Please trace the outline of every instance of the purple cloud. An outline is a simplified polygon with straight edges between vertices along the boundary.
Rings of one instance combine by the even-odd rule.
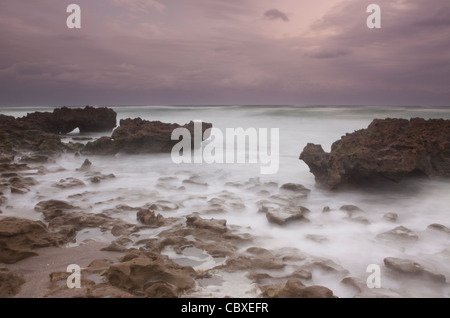
[[[278,19],[288,22],[289,20],[288,16],[284,13],[277,9],[273,9],[266,11],[263,15],[271,20],[276,20]]]

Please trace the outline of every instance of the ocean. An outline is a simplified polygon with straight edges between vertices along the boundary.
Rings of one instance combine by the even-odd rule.
[[[203,218],[226,219],[228,226],[238,232],[251,234],[253,241],[240,247],[243,251],[252,245],[274,251],[294,247],[306,255],[329,259],[343,271],[312,270],[313,277],[308,284],[328,287],[339,297],[357,297],[360,291],[342,283],[343,277],[353,277],[364,284],[371,273],[366,270],[371,263],[381,267],[381,289],[372,291],[380,296],[409,297],[450,297],[449,285],[394,274],[385,267],[383,261],[387,257],[393,257],[414,260],[433,272],[444,274],[450,280],[450,235],[427,229],[430,224],[437,223],[450,227],[450,179],[407,179],[398,184],[373,186],[369,188],[328,191],[317,188],[307,165],[298,158],[307,143],[321,144],[326,152],[330,151],[332,144],[346,134],[367,127],[375,118],[439,118],[450,119],[450,108],[341,106],[337,107],[319,106],[300,107],[286,106],[151,106],[113,106],[119,119],[134,118],[184,124],[192,120],[208,122],[223,132],[228,128],[256,128],[279,129],[279,140],[275,140],[279,149],[279,170],[273,174],[261,174],[261,163],[173,163],[170,154],[95,156],[64,154],[47,165],[48,173],[34,176],[39,182],[39,188],[19,197],[9,195],[9,206],[3,209],[3,214],[39,220],[42,216],[34,211],[34,206],[40,201],[52,199],[65,200],[96,214],[121,204],[136,207],[154,203],[165,205],[166,211],[160,212],[164,217],[189,215],[197,211]],[[259,292],[245,272],[219,272],[220,280],[206,283],[189,296],[203,297],[255,297]],[[276,209],[288,199],[310,210],[307,216],[310,222],[292,222],[281,226],[268,222],[265,214],[258,212],[262,200],[271,201]],[[55,181],[71,177],[83,179],[83,173],[76,171],[87,157],[93,163],[92,167],[104,174],[112,173],[117,177],[97,184],[88,183],[82,188],[54,189]],[[191,265],[197,270],[207,270],[226,261],[199,252],[181,256],[168,247],[163,253],[179,264]],[[378,240],[377,235],[402,225],[416,233],[419,238],[415,243]],[[106,242],[113,240],[112,234],[93,229],[86,229],[77,234],[77,241],[68,246],[77,245],[88,239]],[[279,187],[287,183],[301,184],[312,190],[306,198],[289,198],[280,193]],[[50,107],[31,107],[27,108],[1,108],[0,113],[20,117],[35,111],[52,111]],[[348,219],[346,212],[338,210],[342,205],[354,205],[360,208],[364,223]],[[132,224],[137,224],[135,212],[126,212],[116,216]],[[163,229],[146,229],[139,239],[155,237]],[[399,216],[395,223],[382,217],[387,213],[395,213]],[[79,135],[76,131],[63,137],[63,141],[68,142]],[[210,209],[212,200],[222,205],[221,209]],[[289,268],[270,272],[281,277]],[[105,134],[83,134],[83,137],[97,138]],[[333,211],[323,214],[324,207],[328,207]]]

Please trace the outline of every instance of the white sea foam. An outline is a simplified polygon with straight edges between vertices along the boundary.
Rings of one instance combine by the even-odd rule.
[[[144,119],[183,124],[195,119],[213,123],[217,128],[280,128],[280,169],[276,175],[260,175],[258,165],[241,164],[225,165],[203,164],[173,164],[169,154],[151,155],[118,155],[114,157],[89,156],[93,169],[105,174],[114,173],[116,178],[92,184],[83,172],[76,171],[86,158],[63,155],[53,164],[48,165],[49,172],[44,175],[33,175],[40,183],[36,192],[31,192],[23,196],[10,196],[9,201],[10,207],[3,209],[4,215],[13,215],[38,219],[41,215],[32,210],[37,202],[50,199],[66,200],[87,211],[98,213],[121,204],[137,207],[163,200],[178,208],[162,213],[166,216],[180,216],[198,212],[206,218],[226,219],[229,226],[235,225],[256,237],[255,243],[267,249],[294,247],[307,254],[330,259],[350,272],[347,276],[356,277],[364,282],[369,275],[366,271],[368,264],[378,264],[383,267],[382,287],[405,297],[450,297],[450,290],[447,286],[395,277],[383,266],[383,258],[391,257],[412,259],[435,270],[450,279],[450,267],[449,236],[426,229],[429,224],[438,223],[450,227],[450,180],[407,180],[388,189],[329,192],[315,188],[313,176],[306,165],[297,158],[308,141],[321,144],[329,152],[332,143],[346,133],[365,128],[374,118],[401,117],[450,118],[449,109],[395,108],[347,108],[242,107],[199,107],[117,107],[119,119],[140,117]],[[257,202],[279,193],[278,188],[267,182],[275,182],[280,186],[285,183],[300,183],[312,190],[308,197],[298,203],[312,211],[308,216],[310,223],[293,223],[282,226],[276,226],[268,222],[264,213],[258,213]],[[199,291],[199,295],[218,295],[244,296],[255,295],[255,287],[248,285],[244,291],[242,283],[233,285],[233,281],[242,281],[240,274],[223,274],[223,283],[218,280]],[[352,297],[357,293],[340,283],[342,276],[313,271],[313,283],[328,286],[337,296]],[[379,234],[401,225],[417,233],[419,240],[415,243],[385,242],[375,237]],[[346,213],[338,209],[345,204],[354,204],[364,211],[361,215],[371,223],[363,224],[348,219]],[[70,177],[79,179],[87,185],[81,188],[61,189],[54,186],[55,182]],[[222,198],[225,211],[209,211],[208,200]],[[79,237],[103,240],[108,237],[97,231],[84,231]],[[136,213],[126,211],[116,216],[127,222],[136,223]],[[398,213],[398,220],[394,223],[383,219],[383,215],[389,212]],[[190,178],[199,183],[207,183],[206,187],[182,183]],[[3,109],[1,113],[19,115],[19,110]],[[333,211],[322,214],[324,206],[329,206]],[[310,238],[315,236],[323,239],[322,243]],[[151,231],[142,235],[157,235]],[[215,265],[208,257],[208,264]],[[175,257],[169,250],[168,255]]]

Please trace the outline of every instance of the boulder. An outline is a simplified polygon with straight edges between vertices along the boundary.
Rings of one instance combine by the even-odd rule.
[[[271,208],[267,208],[266,217],[269,222],[279,225],[283,225],[295,221],[309,222],[310,221],[303,215],[311,210],[301,206],[297,207],[283,207],[280,209]]]
[[[160,214],[155,215],[155,212],[147,209],[140,209],[137,213],[137,220],[142,223],[146,225],[148,225],[152,227],[159,227],[167,225],[173,222],[172,220],[165,218]]]
[[[80,187],[86,186],[84,182],[80,180],[75,178],[69,177],[70,178],[62,179],[58,182],[53,185],[61,189],[66,189]]]
[[[50,246],[56,246],[64,242],[60,235],[54,233],[50,233],[47,228],[42,222],[16,218],[14,217],[7,217],[0,220],[0,262],[10,264],[37,254],[33,249]]]
[[[26,116],[17,119],[11,116],[0,115],[0,151],[7,153],[15,153],[16,151],[25,150],[39,152],[42,154],[51,154],[65,150],[73,151],[79,148],[78,144],[71,144],[67,145],[62,143],[59,134],[64,134],[72,131],[76,128],[79,128],[80,132],[92,132],[111,131],[116,125],[116,114],[112,109],[104,108],[96,108],[87,106],[83,109],[79,108],[56,108],[52,113],[48,112],[38,112],[30,113]],[[40,163],[46,160],[44,156],[34,154],[24,160],[31,163]]]
[[[400,182],[404,177],[421,175],[431,177],[441,176],[450,178],[450,120],[436,119],[427,120],[419,118],[408,119],[375,119],[367,128],[346,135],[332,145],[330,153],[326,153],[320,145],[308,144],[303,150],[300,157],[309,167],[315,178],[317,185],[327,189],[335,189],[342,185],[351,184],[363,184],[379,179],[385,179],[395,182]]]
[[[271,285],[262,287],[263,293],[263,297],[278,298],[336,298],[331,290],[325,287],[321,286],[310,286],[306,287],[300,280],[292,279],[287,281],[285,285],[282,287],[275,285],[276,286]]]
[[[85,160],[81,166],[81,167],[76,170],[78,171],[89,171],[91,167],[92,164],[89,159],[85,159]]]
[[[120,125],[113,133],[111,137],[104,137],[92,142],[87,143],[83,151],[84,153],[88,154],[113,155],[122,152],[130,154],[155,153],[168,153],[172,151],[173,146],[179,143],[179,140],[171,140],[172,132],[178,128],[187,128],[191,134],[191,145],[194,149],[194,121],[182,126],[175,124],[163,123],[159,121],[148,121],[137,118],[135,119],[125,119],[120,121]],[[207,129],[212,127],[212,124],[206,123],[202,123],[201,129],[202,141],[210,137],[203,134]]]
[[[398,219],[398,214],[396,213],[390,212],[388,213],[387,213],[383,215],[383,219],[391,222],[396,222]]]
[[[60,216],[65,212],[71,211],[78,208],[72,205],[65,201],[55,200],[49,200],[47,201],[42,201],[37,204],[34,208],[37,212],[42,212],[46,221],[49,221],[54,218],[58,216]]]
[[[394,241],[396,240],[408,242],[414,242],[418,240],[419,236],[413,231],[403,226],[399,226],[395,228],[377,235],[376,237],[383,240]]]
[[[384,259],[384,264],[389,268],[397,272],[417,277],[420,277],[432,280],[441,283],[446,283],[446,278],[445,276],[426,269],[420,264],[411,260],[389,257]]]
[[[226,220],[218,220],[214,219],[206,220],[197,215],[188,215],[190,216],[186,216],[186,223],[188,227],[197,229],[202,230],[206,230],[209,232],[211,232],[219,234],[223,234],[228,231],[227,230],[226,224]]]
[[[450,229],[447,227],[441,224],[433,223],[434,224],[430,224],[427,228],[427,230],[434,230],[443,233],[450,234]]]
[[[287,184],[283,184],[280,188],[280,190],[289,191],[306,194],[308,194],[312,191],[300,184],[288,183]]]
[[[56,134],[65,134],[70,132],[79,127],[80,133],[89,132],[97,132],[110,131],[115,128],[117,115],[115,111],[109,108],[104,107],[96,108],[87,105],[85,108],[72,108],[64,107],[54,109],[52,113],[46,112],[39,112],[31,113],[26,116],[19,119],[19,120],[29,127],[46,132]]]
[[[111,265],[107,271],[107,277],[110,284],[114,286],[125,290],[135,295],[140,296],[146,295],[150,297],[160,296],[163,297],[173,297],[177,296],[182,292],[195,286],[195,282],[193,278],[195,271],[190,267],[183,267],[178,265],[166,257],[161,256],[160,254],[139,252],[135,251],[128,254],[122,258],[120,263]]]

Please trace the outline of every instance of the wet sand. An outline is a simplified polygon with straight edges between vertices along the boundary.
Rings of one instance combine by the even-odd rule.
[[[90,241],[79,246],[67,248],[49,247],[36,250],[39,255],[34,257],[27,258],[14,264],[2,264],[3,267],[23,275],[26,282],[22,285],[19,293],[13,297],[18,298],[37,298],[50,297],[47,295],[51,292],[50,283],[50,274],[54,272],[66,272],[68,264],[78,264],[82,269],[88,266],[94,259],[113,258],[120,258],[124,254],[117,252],[101,251],[102,248],[108,246],[108,244]],[[71,290],[67,288],[67,292],[49,296],[52,297],[65,297],[76,296],[77,290]]]

